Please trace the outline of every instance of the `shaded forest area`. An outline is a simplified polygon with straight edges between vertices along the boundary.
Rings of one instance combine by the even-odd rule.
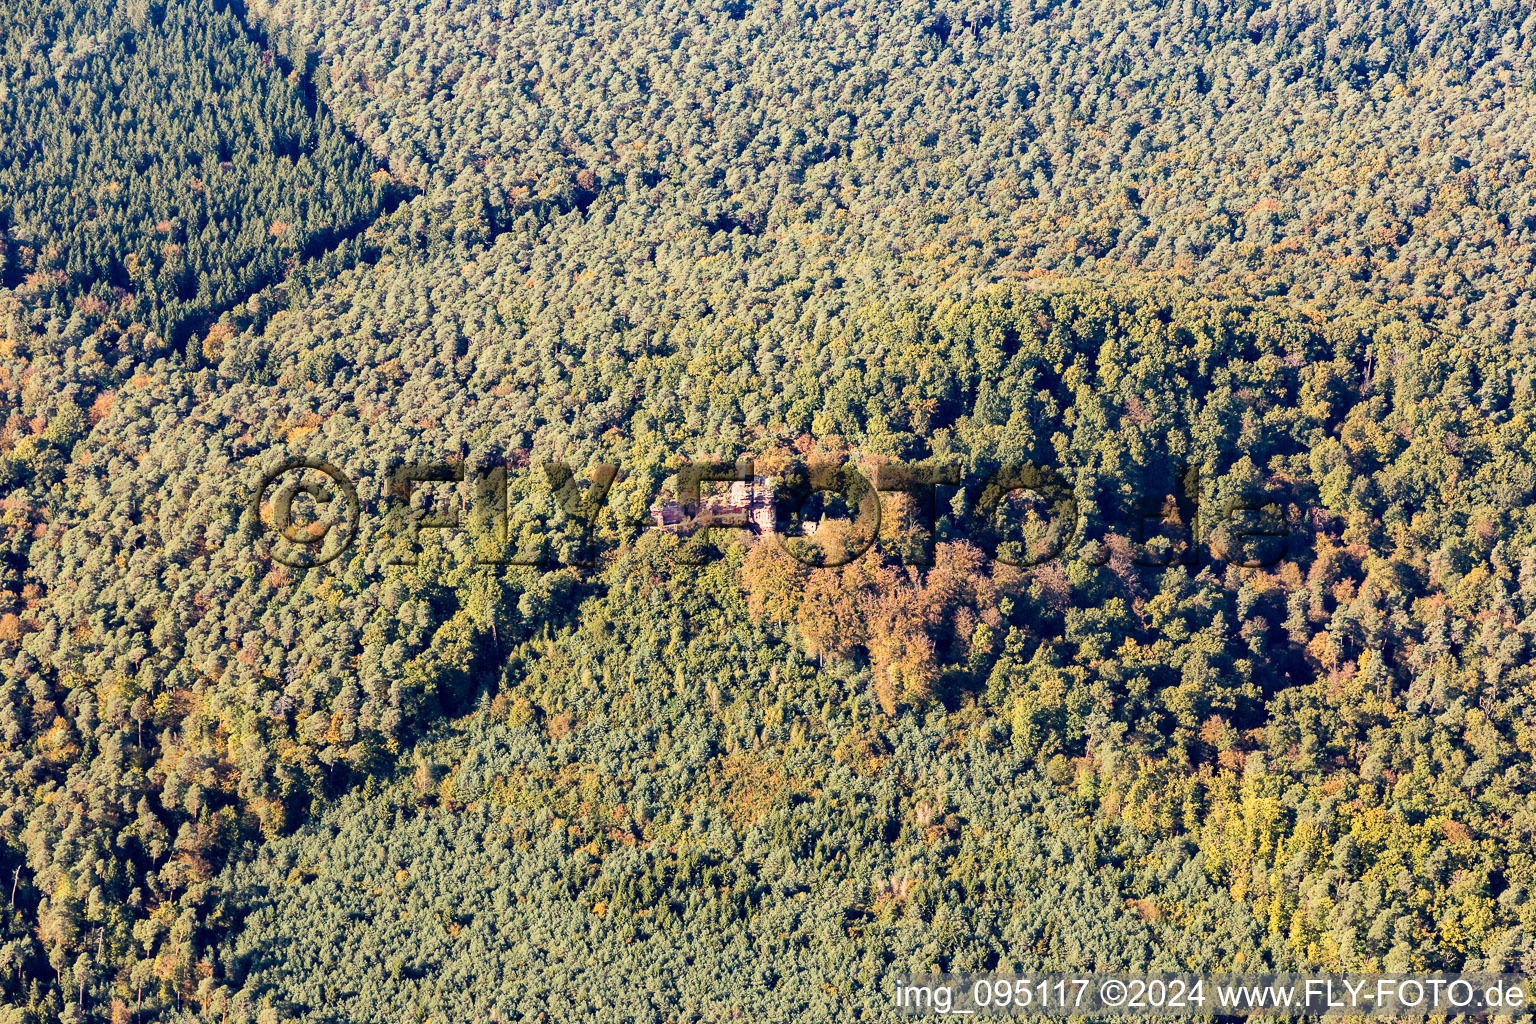
[[[282,77],[270,51],[259,50],[227,7],[213,3],[103,5],[42,0],[7,5],[0,28],[6,72],[0,155],[0,241],[4,245],[2,281],[34,313],[66,319],[61,333],[78,345],[96,319],[136,322],[176,347],[203,314],[218,313],[280,278],[298,262],[319,255],[382,210],[391,183],[326,113],[310,111],[299,88]]]
[[[5,578],[0,589],[0,872],[16,889],[0,910],[0,1021],[606,1019],[668,1019],[827,1019],[872,1001],[888,970],[1102,967],[1533,968],[1530,633],[1536,628],[1531,240],[1529,14],[1516,6],[1092,5],[611,7],[372,3],[250,5],[251,27],[215,6],[33,3],[0,28],[7,133],[0,383]],[[902,565],[899,531],[850,567],[810,570],[760,544],[698,569],[637,525],[683,457],[953,460],[971,478],[1026,460],[1063,466],[1081,507],[1116,511],[1198,465],[1204,510],[1253,496],[1276,502],[1293,529],[1290,556],[1271,568],[1134,566],[1123,538],[1027,571],[991,562],[970,544],[965,500],[941,508],[934,568]],[[301,573],[261,560],[245,505],[264,469],[315,454],[379,480],[395,458],[624,465],[599,524],[608,559],[591,572],[480,567],[468,535],[428,540],[419,566],[390,568],[369,536],[337,564]],[[521,540],[569,518],[526,471],[511,490]]]

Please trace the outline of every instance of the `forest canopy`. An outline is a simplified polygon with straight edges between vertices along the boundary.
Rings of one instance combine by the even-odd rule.
[[[71,321],[62,330],[77,344],[93,318],[138,322],[169,342],[180,343],[196,317],[225,310],[283,276],[285,265],[317,255],[378,215],[392,180],[359,150],[330,115],[306,100],[304,82],[285,79],[271,52],[257,47],[228,8],[211,2],[106,4],[55,0],[24,0],[0,11],[3,70],[0,90],[0,282],[26,306]]]
[[[1536,21],[1520,4],[764,3],[623,5],[27,0],[0,13],[0,880],[0,1022],[730,1019],[881,1019],[880,984],[892,971],[1536,969],[1531,752],[1536,746],[1536,486],[1531,43]],[[794,465],[945,466],[968,482],[1027,464],[1053,467],[1051,508],[1077,507],[1083,529],[1041,565],[993,556],[986,487],[944,490],[932,513],[886,492],[879,536],[860,557],[816,568],[769,538],[727,533],[701,566],[683,539],[643,525],[688,462],[745,458],[781,478]],[[373,508],[400,464],[440,460],[466,479],[420,485],[417,510],[474,512],[474,481],[504,468],[512,549],[550,537],[548,567],[487,564],[477,529],[423,530],[411,565],[379,516],[336,561],[301,570],[271,560],[251,500],[265,474],[296,458],[343,467]],[[1240,558],[1241,515],[1259,509],[1286,528],[1284,558]],[[581,489],[597,465],[621,467],[595,516],[595,564],[582,566]],[[1150,499],[1168,538],[1155,559],[1137,542]],[[858,539],[836,513],[816,531],[831,546]]]

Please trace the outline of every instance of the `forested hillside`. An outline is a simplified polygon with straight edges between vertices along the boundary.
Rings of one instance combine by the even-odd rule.
[[[41,2],[5,11],[0,227],[4,231],[0,776],[0,1021],[797,1020],[883,1019],[878,987],[890,971],[1003,968],[1536,968],[1531,751],[1536,748],[1535,338],[1528,11],[1519,7],[1058,4],[920,7],[253,3],[249,11],[168,0],[147,6]],[[971,486],[941,493],[932,568],[909,565],[914,511],[887,493],[882,542],[848,566],[809,568],[764,538],[695,566],[642,520],[684,460],[744,455],[775,474],[818,460],[948,464]],[[490,565],[483,531],[426,531],[414,566],[380,509],[392,467],[417,458],[508,469],[513,542],[551,535],[549,567]],[[263,474],[296,457],[324,458],[356,480],[365,508],[357,541],[339,560],[307,571],[274,564],[250,502]],[[1083,519],[1055,559],[1031,568],[993,558],[982,480],[1024,462],[1057,467]],[[539,467],[623,468],[596,521],[596,565],[584,568],[574,516]],[[1241,539],[1244,504],[1286,526],[1284,557],[1257,558]],[[1168,509],[1175,556],[1136,543],[1143,498]],[[469,481],[423,486],[426,503],[470,508]]]
[[[4,48],[0,100],[0,244],[4,244],[3,283],[26,302],[72,322],[76,344],[102,318],[136,321],[166,340],[181,341],[177,328],[190,317],[227,308],[282,276],[285,266],[324,251],[379,212],[389,182],[325,113],[308,109],[301,83],[285,81],[271,54],[256,47],[231,12],[212,2],[113,5],[55,0],[7,3],[0,24]]]
[[[1536,208],[1530,159],[1536,95],[1529,59],[1536,37],[1530,6],[1512,2],[1323,4],[1304,1],[1165,4],[1145,2],[680,3],[675,0],[570,6],[451,0],[427,6],[394,0],[261,0],[252,7],[286,47],[312,55],[332,106],[404,177],[515,210],[531,199],[582,207],[607,197],[619,222],[592,256],[654,246],[696,228],[734,233],[734,307],[744,312],[794,266],[823,257],[834,280],[883,273],[898,259],[922,263],[906,272],[934,283],[979,272],[1148,268],[1199,280],[1227,277],[1255,294],[1380,295],[1508,332],[1530,324],[1536,257]]]

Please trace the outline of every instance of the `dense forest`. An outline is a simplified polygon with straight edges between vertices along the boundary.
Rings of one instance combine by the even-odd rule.
[[[904,4],[561,5],[31,0],[0,13],[0,245],[0,523],[0,884],[0,1021],[885,1020],[880,984],[894,971],[1002,969],[1536,969],[1535,747],[1536,197],[1530,171],[1532,15],[1518,4]],[[846,565],[810,566],[779,541],[717,531],[711,559],[643,522],[688,461],[742,457],[787,480],[802,466],[944,465],[968,486],[940,488],[929,546],[920,502],[885,492],[878,542]],[[272,562],[251,497],[266,473],[305,456],[341,467],[371,510],[342,558],[310,570]],[[1027,464],[1054,467],[1061,485],[1032,522],[1058,554],[1034,566],[1003,542],[984,480]],[[410,532],[383,514],[391,473],[411,459],[451,462],[467,479],[422,485],[411,517],[462,508],[465,529]],[[621,467],[597,514],[590,567],[578,505],[538,467]],[[473,522],[475,476],[506,468],[509,535]],[[546,536],[548,566],[497,565]],[[862,547],[834,515],[815,540]],[[1077,529],[1046,530],[1071,505]]]
[[[0,242],[4,245],[3,282],[29,306],[68,320],[63,332],[85,335],[90,317],[130,320],[175,343],[189,318],[230,307],[281,276],[285,265],[321,253],[379,213],[390,182],[329,116],[306,103],[303,84],[285,81],[270,52],[255,47],[231,12],[210,3],[105,5],[40,0],[5,5],[0,32],[5,47],[0,150]]]
[[[290,0],[252,5],[284,47],[312,56],[330,103],[402,178],[486,203],[492,212],[541,201],[564,208],[611,201],[615,224],[582,239],[585,263],[648,248],[676,281],[668,243],[699,228],[733,235],[728,307],[747,317],[801,266],[822,260],[828,281],[906,275],[930,282],[1043,268],[1074,272],[1144,268],[1191,280],[1227,279],[1251,294],[1378,295],[1503,333],[1530,327],[1536,235],[1530,158],[1536,87],[1528,61],[1536,36],[1528,4],[1494,3],[1137,2],[677,3],[566,5],[450,0],[425,9],[395,0]]]

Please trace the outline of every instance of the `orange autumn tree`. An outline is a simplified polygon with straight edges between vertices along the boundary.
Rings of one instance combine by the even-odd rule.
[[[821,661],[851,658],[869,665],[876,697],[885,713],[894,715],[902,707],[922,707],[933,695],[943,673],[945,641],[987,636],[1001,623],[996,608],[1002,589],[1013,589],[1023,576],[1017,569],[990,561],[977,547],[964,541],[937,544],[934,567],[922,568],[889,563],[875,549],[841,567],[810,568],[797,561],[770,537],[750,549],[740,570],[749,612],[756,622],[792,623],[806,652]]]

